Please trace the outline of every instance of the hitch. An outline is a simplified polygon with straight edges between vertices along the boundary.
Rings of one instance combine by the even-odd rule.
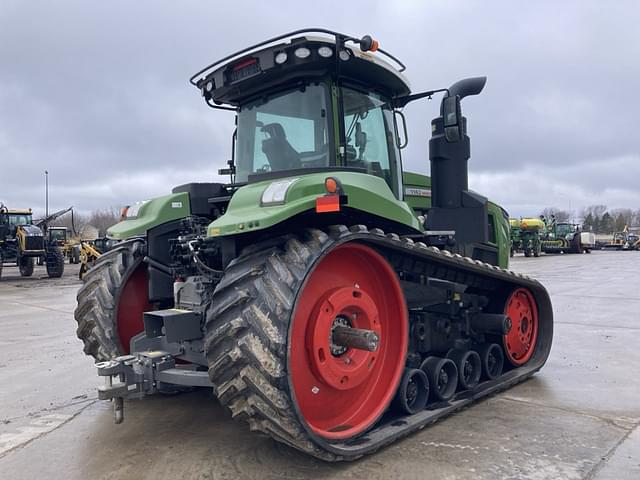
[[[105,385],[98,387],[98,398],[102,400],[114,400],[114,422],[119,425],[124,419],[124,399],[141,399],[145,396],[160,392],[165,393],[172,393],[187,390],[193,387],[212,387],[207,371],[197,370],[198,365],[182,365],[176,366],[175,358],[167,351],[145,351],[130,355],[121,356],[108,361],[96,363],[97,372],[98,376],[105,377]]]

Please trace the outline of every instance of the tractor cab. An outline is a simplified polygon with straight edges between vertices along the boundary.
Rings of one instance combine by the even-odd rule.
[[[232,109],[237,112],[234,157],[227,172],[233,174],[235,182],[242,183],[338,169],[366,173],[383,178],[396,197],[401,198],[401,170],[393,100],[410,94],[409,84],[401,72],[405,68],[398,60],[378,48],[377,42],[368,36],[358,39],[323,30],[296,32],[261,43],[237,53],[207,67],[192,77],[192,82],[199,88],[210,107]]]
[[[4,239],[7,235],[14,236],[16,233],[19,226],[30,225],[32,224],[32,211],[29,209],[12,210],[2,206],[0,209],[0,239]]]

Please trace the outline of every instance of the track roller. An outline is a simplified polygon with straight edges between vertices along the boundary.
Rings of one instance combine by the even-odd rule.
[[[480,355],[476,351],[470,350],[466,351],[461,349],[451,349],[447,354],[447,358],[451,359],[456,365],[458,372],[458,386],[460,390],[473,389],[479,382],[482,371],[482,367]]]
[[[417,413],[425,408],[429,397],[429,381],[426,374],[423,370],[417,369],[405,368],[400,384],[393,402],[393,406],[398,410],[411,414]]]
[[[493,380],[499,377],[502,372],[504,364],[504,357],[502,349],[499,345],[494,343],[490,344],[487,343],[480,346],[478,350],[481,359],[483,376],[489,380]]]
[[[454,394],[456,390],[458,381],[458,371],[454,362],[451,359],[432,356],[426,358],[422,363],[420,368],[426,373],[435,399],[445,401],[449,400]]]

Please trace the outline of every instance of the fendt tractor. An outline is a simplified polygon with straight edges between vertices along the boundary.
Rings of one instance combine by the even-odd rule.
[[[546,230],[542,240],[542,251],[546,253],[590,253],[596,246],[595,235],[591,232],[585,232],[581,225],[565,222],[556,222],[555,216],[551,215],[548,219],[541,215],[540,220],[546,224]]]
[[[207,386],[234,417],[288,445],[325,460],[351,460],[371,452],[485,396],[523,381],[544,366],[552,343],[552,307],[546,289],[535,280],[507,270],[510,246],[508,218],[504,210],[468,188],[467,162],[470,156],[470,142],[461,108],[463,98],[481,93],[486,78],[465,79],[446,89],[412,93],[402,72],[406,67],[369,36],[357,38],[323,29],[306,29],[282,35],[240,51],[202,69],[190,79],[211,108],[234,111],[236,120],[231,159],[222,173],[231,175],[231,183],[191,183],[174,188],[173,194],[130,206],[126,219],[109,229],[108,236],[122,241],[99,259],[84,277],[75,314],[86,353],[96,358],[98,375],[106,377],[98,398],[113,400],[115,422],[124,419],[124,399]],[[431,178],[402,172],[400,151],[407,141],[402,107],[443,92],[439,115],[431,124],[430,154]]]
[[[28,277],[33,274],[35,262],[44,263],[46,267],[47,275],[52,278],[61,277],[64,271],[64,256],[56,238],[48,235],[48,224],[71,209],[62,210],[34,223],[31,209],[11,210],[0,203],[0,278],[4,262],[18,266],[21,276]]]

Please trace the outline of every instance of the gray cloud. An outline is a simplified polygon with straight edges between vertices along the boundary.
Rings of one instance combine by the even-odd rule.
[[[359,34],[373,33],[385,48],[402,58],[415,91],[445,86],[462,77],[486,73],[490,79],[482,96],[464,102],[473,142],[472,187],[502,203],[515,214],[531,214],[552,203],[567,209],[570,197],[572,209],[591,203],[606,203],[613,207],[640,208],[636,183],[640,177],[635,86],[640,85],[640,37],[636,31],[640,9],[636,2],[472,2],[326,2],[308,5],[298,2],[100,2],[25,2],[4,0],[0,14],[0,199],[9,205],[43,207],[43,170],[50,170],[52,208],[73,204],[84,210],[125,203],[166,193],[172,186],[188,181],[213,179],[228,158],[233,116],[207,108],[186,78],[209,62],[262,39],[304,26],[323,26]],[[428,124],[437,111],[436,101],[407,106],[411,143],[404,153],[406,169],[428,172]]]

